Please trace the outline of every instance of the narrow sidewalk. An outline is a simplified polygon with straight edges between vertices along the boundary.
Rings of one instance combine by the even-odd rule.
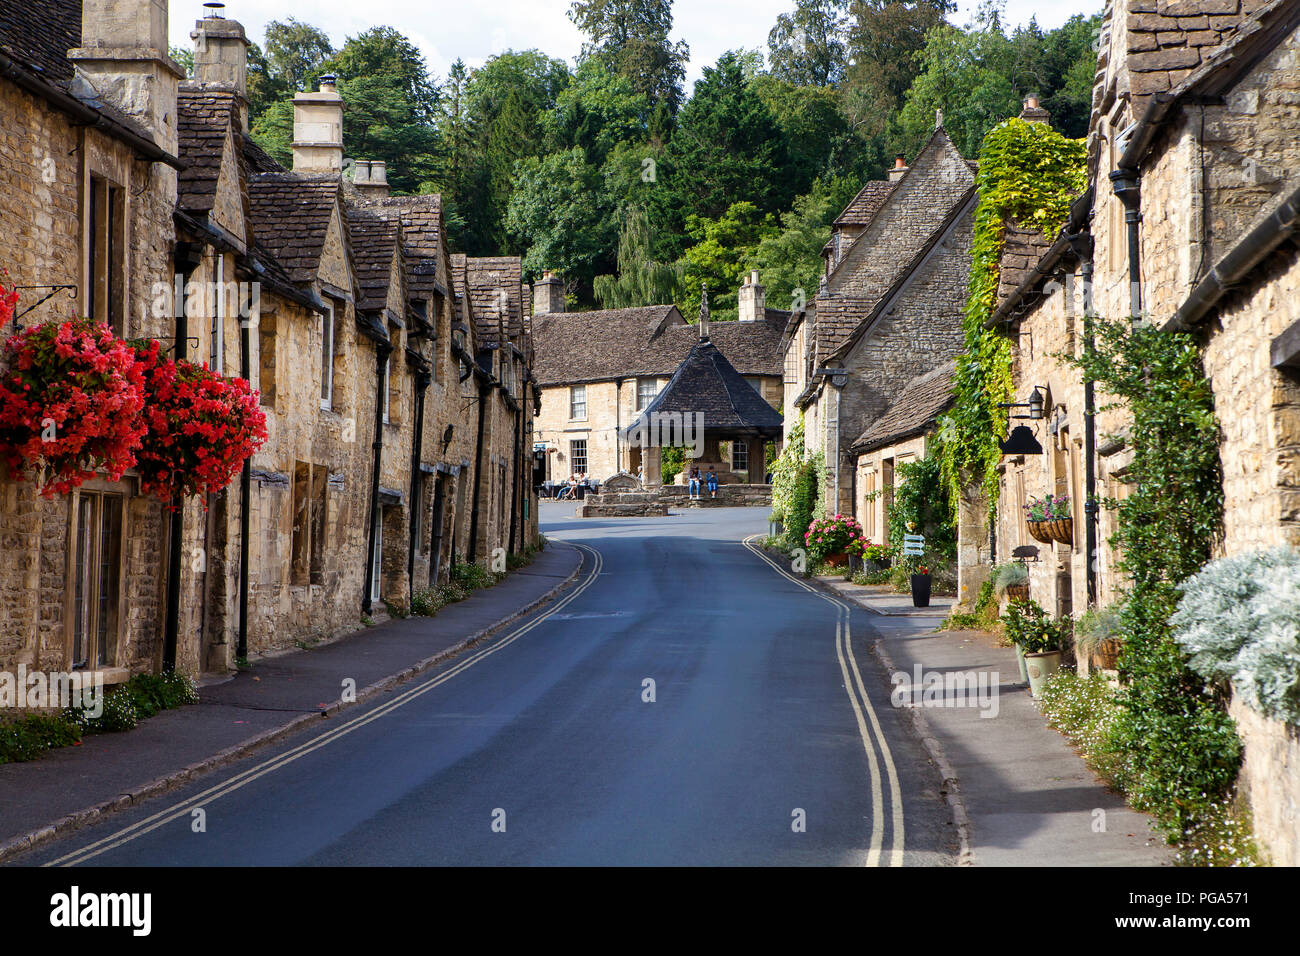
[[[959,827],[965,830],[968,851],[961,862],[981,866],[1156,866],[1173,864],[1174,853],[1153,829],[1147,816],[1134,810],[1096,778],[1062,735],[1048,727],[1020,674],[1014,649],[998,646],[995,637],[980,631],[936,631],[953,599],[935,599],[930,609],[912,609],[910,596],[893,594],[888,588],[857,586],[829,576],[817,579],[824,586],[872,612],[873,649],[892,675],[906,675],[889,689],[911,690],[897,697],[921,703],[911,708],[917,727],[945,776]],[[957,691],[926,701],[924,689],[928,676],[972,675],[975,682],[986,679],[989,693],[981,701]]]
[[[466,600],[444,607],[434,617],[392,620],[319,647],[263,659],[230,680],[200,688],[200,703],[157,714],[130,731],[84,737],[82,744],[48,751],[35,761],[0,765],[0,861],[54,835],[176,786],[198,774],[223,765],[340,711],[345,680],[354,681],[357,703],[434,665],[518,619],[556,595],[578,576],[583,561],[579,549],[554,539],[533,561],[495,586],[475,592]]]

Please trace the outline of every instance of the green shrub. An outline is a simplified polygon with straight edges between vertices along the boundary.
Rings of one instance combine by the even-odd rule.
[[[1074,629],[1076,649],[1081,653],[1091,653],[1107,640],[1122,640],[1122,632],[1120,628],[1120,614],[1122,605],[1113,604],[1102,608],[1090,608],[1075,621]]]
[[[1300,553],[1286,547],[1225,558],[1212,562],[1182,585],[1183,596],[1170,620],[1176,642],[1189,654],[1188,667],[1210,682],[1230,682],[1241,700],[1260,713],[1293,724],[1300,724]]]
[[[411,604],[411,616],[434,616],[442,606],[441,596],[437,588],[426,588],[413,593]]]
[[[1037,653],[1061,649],[1068,635],[1066,622],[1053,619],[1039,604],[1031,601],[1012,601],[1002,618],[1006,637],[1021,648],[1025,654]]]
[[[1019,561],[1012,561],[996,565],[992,570],[990,581],[994,590],[999,594],[1004,594],[1008,587],[1027,584],[1029,580],[1029,575],[1027,567]]]
[[[45,750],[74,744],[81,739],[81,726],[61,715],[32,714],[0,722],[0,764],[33,760]]]
[[[489,587],[496,582],[493,576],[484,566],[474,563],[463,562],[456,565],[450,574],[451,582],[457,586],[465,595],[477,589]]]

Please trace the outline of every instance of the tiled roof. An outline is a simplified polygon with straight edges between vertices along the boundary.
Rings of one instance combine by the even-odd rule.
[[[1036,229],[1027,229],[1014,222],[1010,222],[1005,225],[1004,241],[1000,264],[999,281],[995,308],[1001,306],[1020,286],[1029,276],[1052,244]]]
[[[272,172],[288,172],[289,170],[274,159],[250,137],[244,137],[242,151],[246,165],[251,173]]]
[[[855,451],[868,451],[925,432],[953,403],[953,379],[955,372],[955,362],[951,361],[914,379],[908,383],[890,408],[870,425],[851,445]]]
[[[249,190],[255,233],[261,245],[280,261],[294,282],[305,283],[313,280],[318,272],[322,249],[340,190],[339,176],[284,173],[261,173],[250,177]]]
[[[373,210],[382,215],[400,221],[407,262],[408,293],[416,297],[429,297],[436,291],[436,287],[446,281],[446,276],[439,277],[439,263],[443,252],[442,215],[441,196],[437,194],[375,198],[356,198],[351,204],[358,208]]]
[[[782,430],[782,416],[750,385],[711,341],[706,339],[696,341],[669,381],[636,421],[652,421],[655,414],[700,414],[705,434],[714,433],[722,437],[752,435],[779,437]]]
[[[377,311],[386,308],[391,281],[393,257],[398,247],[398,224],[368,210],[351,207],[346,213],[356,271],[359,294],[356,306],[359,311]]]
[[[893,189],[895,183],[887,181],[868,181],[835,221],[834,226],[864,226],[869,225]]]
[[[466,259],[466,283],[478,329],[480,347],[502,344],[500,340],[502,335],[513,337],[521,333],[523,328],[522,295],[522,263],[519,257],[485,257]]]
[[[81,0],[0,0],[0,51],[51,83],[66,90],[73,79],[73,66],[66,56],[67,51],[80,45],[82,12]]]
[[[1127,17],[1127,67],[1134,99],[1133,105],[1134,115],[1140,116],[1147,96],[1167,91],[1176,86],[1212,54],[1248,16],[1267,4],[1265,0],[1149,0],[1145,3],[1131,3]]]
[[[553,313],[533,318],[532,325],[536,354],[535,372],[540,385],[551,386],[610,380],[623,377],[672,375],[699,338],[698,325],[687,325],[673,304],[624,309],[569,313]],[[712,340],[742,375],[780,375],[783,367],[781,336],[789,314],[769,309],[765,322],[711,322],[709,328]]]
[[[179,155],[188,166],[178,176],[179,203],[182,208],[194,212],[209,212],[213,207],[226,139],[235,114],[235,97],[233,91],[209,88],[187,83],[181,85],[178,98],[178,115]]]

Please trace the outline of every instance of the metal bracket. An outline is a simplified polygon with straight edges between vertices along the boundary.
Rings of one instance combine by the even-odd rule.
[[[52,290],[21,312],[14,314],[13,321],[14,331],[21,331],[23,326],[19,324],[18,320],[62,291],[70,291],[72,298],[77,299],[78,287],[73,284],[63,284],[59,285],[37,285],[15,286],[13,290],[32,290],[45,289]]]

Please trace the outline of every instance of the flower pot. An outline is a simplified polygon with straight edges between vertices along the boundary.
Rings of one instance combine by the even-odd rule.
[[[1015,646],[1016,654],[1021,683],[1028,683],[1029,679],[1023,648],[1018,644]]]
[[[1049,530],[1050,521],[1043,521],[1027,520],[1027,528],[1031,537],[1042,543],[1049,544],[1054,540]]]
[[[1122,645],[1120,640],[1113,638],[1108,638],[1098,642],[1090,651],[1089,658],[1090,667],[1100,669],[1113,670],[1117,668],[1119,655]]]
[[[1028,582],[1023,584],[1009,585],[1005,588],[1005,594],[1009,601],[1028,601],[1030,591]]]
[[[1057,650],[1025,654],[1024,658],[1032,697],[1038,699],[1041,695],[1042,688],[1046,681],[1059,670],[1061,659],[1061,652]]]
[[[1074,543],[1073,518],[1066,518],[1056,518],[1046,522],[1048,534],[1052,540],[1072,547]]]
[[[931,587],[931,576],[927,574],[912,574],[910,578],[912,598],[914,607],[928,607],[930,603]]]

